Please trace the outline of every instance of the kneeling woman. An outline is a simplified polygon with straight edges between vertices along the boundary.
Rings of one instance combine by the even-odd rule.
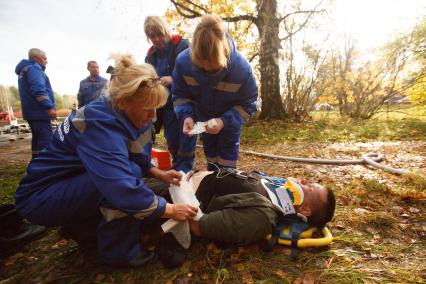
[[[37,158],[32,160],[27,169],[27,175],[22,179],[15,195],[17,210],[31,222],[49,227],[63,226],[76,241],[86,242],[92,231],[96,233],[100,260],[106,264],[137,266],[145,264],[151,257],[149,253],[141,251],[139,243],[141,225],[161,217],[185,221],[196,215],[197,208],[185,204],[171,204],[148,188],[142,178],[148,175],[166,183],[178,184],[182,175],[173,170],[163,171],[150,164],[150,156],[144,148],[149,148],[151,136],[149,122],[155,115],[155,109],[164,105],[167,100],[168,92],[161,84],[154,68],[150,64],[135,65],[130,55],[116,57],[116,67],[110,83],[109,97],[102,97],[90,104],[75,111],[61,123],[49,145]]]

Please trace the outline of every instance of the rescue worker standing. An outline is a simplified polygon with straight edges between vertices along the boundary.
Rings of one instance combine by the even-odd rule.
[[[223,26],[220,18],[210,15],[204,15],[195,30],[190,48],[178,56],[173,74],[173,85],[172,89],[175,111],[179,121],[183,126],[183,134],[189,134],[194,127],[195,120],[203,122],[214,119],[216,125],[206,127],[206,132],[202,134],[203,148],[208,163],[207,170],[215,170],[222,167],[236,168],[238,157],[240,135],[245,120],[252,116],[256,109],[256,102],[258,95],[258,88],[251,68],[248,62],[237,50],[233,41]]]
[[[142,251],[139,243],[140,239],[141,225],[161,217],[184,221],[194,216],[198,209],[186,204],[171,204],[148,188],[142,177],[149,175],[165,183],[178,184],[182,175],[175,170],[165,171],[159,170],[150,163],[150,156],[143,149],[151,140],[150,121],[155,115],[155,109],[163,105],[167,99],[167,89],[159,83],[159,79],[153,67],[149,64],[135,65],[131,56],[121,56],[116,59],[116,66],[109,88],[109,96],[100,98],[92,103],[75,111],[61,123],[46,151],[41,152],[39,157],[32,160],[27,169],[27,175],[22,179],[15,195],[16,207],[20,214],[35,223],[49,227],[63,226],[76,241],[84,243],[89,240],[88,236],[95,234],[97,238],[98,253],[101,261],[107,264],[130,266],[144,265],[153,257],[152,253]]]
[[[38,48],[31,48],[28,53],[29,59],[24,59],[20,61],[16,67],[15,72],[18,76],[19,95],[20,95],[23,118],[27,121],[31,128],[32,138],[32,142],[31,146],[33,158],[37,157],[40,152],[48,145],[52,137],[52,128],[51,119],[56,118],[55,101],[53,91],[48,77],[45,73],[46,64],[48,63],[46,53]]]
[[[144,30],[148,40],[152,42],[153,46],[148,51],[145,61],[154,66],[160,78],[162,85],[166,86],[171,92],[172,82],[172,74],[176,58],[179,53],[188,48],[188,40],[184,39],[178,35],[171,35],[168,27],[162,18],[157,16],[147,16],[144,25]],[[157,111],[157,117],[154,124],[155,128],[155,133],[158,134],[164,124],[164,135],[168,145],[168,149],[173,158],[172,167],[177,170],[187,172],[192,169],[195,152],[196,137],[191,137],[184,135],[181,131],[183,125],[179,126],[178,121],[174,112],[173,104],[171,96],[170,96],[165,106],[161,108]]]
[[[89,61],[87,64],[87,70],[89,71],[90,75],[85,79],[80,82],[79,90],[77,95],[78,103],[78,108],[82,107],[96,99],[105,92],[107,86],[108,80],[100,76],[99,75],[99,64],[95,61]]]

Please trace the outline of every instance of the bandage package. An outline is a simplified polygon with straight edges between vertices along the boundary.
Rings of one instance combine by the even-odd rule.
[[[205,132],[206,130],[206,126],[210,127],[211,128],[215,128],[217,125],[217,123],[215,119],[214,118],[204,122],[197,122],[194,126],[194,128],[188,133],[191,135],[199,134]]]

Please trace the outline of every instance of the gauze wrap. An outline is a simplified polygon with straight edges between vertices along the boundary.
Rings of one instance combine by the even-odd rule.
[[[170,185],[169,190],[172,200],[174,204],[181,203],[185,203],[198,208],[198,211],[196,215],[193,219],[197,221],[203,216],[202,212],[199,208],[199,202],[195,196],[195,192],[193,188],[191,183],[187,180],[187,176],[185,173],[181,172],[183,175],[179,186],[174,185]],[[176,239],[185,249],[189,248],[191,241],[191,236],[188,221],[184,222],[179,222],[173,219],[170,219],[161,226],[165,233],[170,232],[174,235]]]

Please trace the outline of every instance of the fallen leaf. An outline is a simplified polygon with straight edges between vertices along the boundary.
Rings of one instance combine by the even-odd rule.
[[[249,274],[251,273],[245,272],[244,272],[242,276],[242,283],[249,284],[253,284],[254,282],[254,281],[251,275]]]
[[[420,210],[414,207],[410,207],[409,210],[411,213],[419,213],[420,211]]]
[[[366,227],[365,231],[373,235],[377,234],[379,232],[376,228],[368,226],[369,227]]]
[[[187,277],[183,277],[175,279],[176,280],[172,283],[179,284],[188,284],[192,282],[192,279]]]
[[[102,282],[105,278],[105,275],[103,274],[97,274],[95,279],[97,283],[98,282]]]
[[[363,208],[356,208],[355,207],[354,212],[361,215],[368,213],[370,213],[370,211]]]
[[[259,252],[259,247],[256,245],[251,245],[253,246],[242,247],[238,247],[238,253],[242,255],[244,254],[248,254],[250,255],[255,254]]]
[[[201,279],[204,280],[208,280],[209,278],[209,274],[205,272],[204,271],[201,275]]]
[[[417,242],[416,240],[408,236],[404,236],[404,240],[409,244],[413,244]]]
[[[391,208],[392,212],[394,212],[396,214],[401,214],[403,211],[403,207],[399,206],[394,206]]]
[[[218,254],[222,252],[223,251],[219,248],[213,243],[209,243],[207,246],[207,251],[212,253],[214,254]]]
[[[245,270],[245,268],[244,264],[240,263],[236,265],[237,272],[238,270],[240,272]]]
[[[357,188],[358,189],[353,189],[352,191],[355,195],[359,197],[363,197],[366,193],[364,190]]]
[[[275,276],[276,274],[279,278],[283,279],[287,278],[284,276],[286,276],[285,272],[282,270],[278,270],[276,271],[275,272]]]
[[[302,284],[314,284],[316,279],[315,275],[311,273],[307,273],[303,278]]]
[[[413,224],[409,224],[401,223],[397,225],[403,230],[405,230],[411,227],[412,225]]]

